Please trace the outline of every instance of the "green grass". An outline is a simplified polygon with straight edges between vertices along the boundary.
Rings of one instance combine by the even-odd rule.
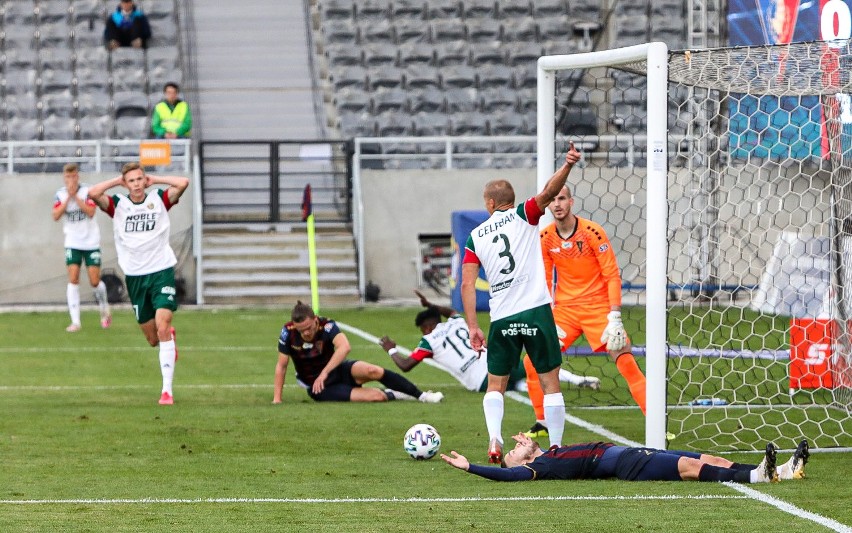
[[[175,381],[176,405],[158,407],[160,379],[156,350],[148,347],[127,309],[117,311],[112,329],[101,331],[94,313],[84,313],[84,330],[75,335],[64,334],[65,313],[0,313],[0,531],[468,531],[749,531],[829,531],[815,522],[788,514],[720,484],[602,481],[495,483],[462,473],[438,461],[411,461],[402,450],[402,436],[413,423],[428,422],[440,430],[444,451],[454,449],[481,463],[486,442],[480,395],[466,391],[446,373],[423,364],[408,375],[421,389],[441,389],[447,397],[441,405],[404,402],[370,405],[313,403],[299,387],[287,385],[282,406],[271,405],[277,334],[287,315],[283,310],[179,311],[176,317],[180,352]],[[849,453],[814,453],[806,480],[750,488],[842,523],[852,525],[852,508],[841,503],[852,488],[848,475]],[[569,413],[637,442],[644,439],[644,419],[637,409],[584,409],[589,404],[629,405],[629,397],[611,373],[611,389],[594,393],[564,387]],[[378,336],[388,334],[410,349],[420,337],[413,325],[414,309],[328,310],[329,316]],[[525,429],[533,421],[530,407],[507,399],[503,434]],[[393,367],[380,348],[350,334],[354,357]],[[566,441],[601,440],[600,436],[573,425],[566,426]],[[734,453],[732,460],[757,462],[755,453]],[[597,371],[611,368],[604,358],[589,358]],[[529,500],[536,497],[569,499],[565,501]],[[389,501],[393,499],[421,498],[427,501]],[[526,498],[494,502],[493,498]]]

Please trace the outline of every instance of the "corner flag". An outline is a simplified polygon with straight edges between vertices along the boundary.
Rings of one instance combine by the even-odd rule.
[[[319,313],[319,303],[318,288],[315,235],[314,217],[312,211],[312,197],[310,184],[305,186],[301,208],[302,212],[302,221],[307,223],[309,262],[310,281],[312,301],[312,307],[315,313]]]

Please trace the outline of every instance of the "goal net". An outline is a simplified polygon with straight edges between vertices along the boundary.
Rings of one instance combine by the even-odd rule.
[[[646,445],[666,448],[666,432],[676,435],[671,447],[721,451],[761,449],[768,440],[789,449],[806,436],[816,448],[852,446],[852,148],[852,50],[847,42],[813,42],[786,45],[669,52],[661,42],[586,54],[542,57],[539,61],[538,116],[538,180],[545,181],[572,139],[583,146],[584,162],[569,178],[575,198],[574,213],[603,224],[617,253],[623,281],[625,325],[634,344],[634,354],[647,374]],[[566,367],[575,373],[602,377],[601,390],[568,389],[568,405],[636,407],[623,380],[607,355],[590,353],[585,342],[569,348]]]

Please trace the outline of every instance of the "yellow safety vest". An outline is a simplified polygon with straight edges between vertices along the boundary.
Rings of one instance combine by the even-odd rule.
[[[182,101],[177,103],[174,109],[170,109],[166,102],[160,102],[154,107],[161,119],[160,123],[167,133],[176,133],[179,128],[182,124],[189,108],[186,102]],[[185,136],[190,136],[191,131],[187,131]]]

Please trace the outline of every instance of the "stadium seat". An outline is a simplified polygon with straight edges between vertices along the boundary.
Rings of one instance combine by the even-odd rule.
[[[35,50],[27,48],[10,49],[4,54],[5,60],[5,64],[4,69],[36,69],[38,65],[38,55]]]
[[[19,49],[35,49],[35,26],[15,26],[3,25],[2,38],[4,50]]]
[[[13,94],[19,94],[31,93],[37,82],[37,71],[33,68],[25,69],[7,69],[3,74],[3,84],[6,95]]]
[[[419,113],[413,117],[414,127],[414,134],[418,136],[443,136],[447,135],[450,129],[449,119],[446,115],[433,113]],[[438,153],[445,151],[443,145],[438,145]],[[435,147],[430,142],[429,147]],[[434,153],[431,149],[428,153]],[[421,146],[421,151],[424,149]]]
[[[532,2],[533,8],[533,16],[540,21],[551,17],[563,15],[569,13],[568,7],[563,0],[535,0]]]
[[[345,67],[337,68],[331,71],[330,78],[331,84],[335,91],[345,88],[364,90],[367,88],[366,69],[360,66],[347,66]]]
[[[337,129],[340,130],[342,136],[347,138],[363,136],[368,137],[374,137],[376,134],[375,122],[371,115],[360,113],[341,113],[336,122]]]
[[[394,28],[395,40],[397,44],[402,45],[408,43],[425,43],[431,41],[431,33],[430,26],[423,21],[412,19],[406,19],[395,23]]]
[[[642,104],[647,100],[647,91],[640,87],[629,87],[625,88],[617,87],[613,87],[610,91],[610,102],[614,104],[617,103]]]
[[[323,21],[340,20],[352,20],[354,17],[354,0],[319,0],[319,12]]]
[[[395,36],[394,29],[390,21],[384,19],[368,20],[362,20],[358,23],[360,39],[360,43],[383,43],[386,45],[395,44]]]
[[[76,70],[76,82],[78,94],[83,94],[91,92],[108,92],[109,86],[109,75],[106,69],[90,68],[82,68],[78,67]]]
[[[111,69],[122,68],[134,68],[145,69],[145,50],[129,47],[120,47],[110,52]]]
[[[3,24],[4,28],[8,28],[12,26],[35,26],[37,23],[35,4],[29,0],[19,0],[15,1],[10,1],[6,2],[3,11]]]
[[[383,88],[376,91],[372,94],[372,111],[375,115],[390,111],[395,112],[408,112],[408,107],[409,97],[407,92],[399,88],[395,88],[385,89]]]
[[[460,112],[471,112],[478,111],[480,107],[480,100],[478,92],[475,88],[455,88],[445,90],[446,112],[451,115]]]
[[[111,84],[114,91],[131,91],[146,92],[146,77],[144,68],[126,67],[114,67],[111,72]]]
[[[560,15],[538,20],[539,37],[543,41],[563,40],[569,38],[573,35],[573,27],[572,22],[567,15]]]
[[[445,110],[445,105],[444,92],[434,87],[425,87],[409,95],[409,102],[408,107],[412,113],[428,113],[441,112]]]
[[[95,18],[99,20],[103,17],[105,18],[105,10],[104,3],[100,0],[74,0],[70,7],[75,21],[87,18]]]
[[[43,140],[71,140],[75,139],[77,130],[77,122],[72,118],[63,117],[56,115],[52,115],[42,120]]]
[[[512,69],[504,65],[483,65],[477,69],[479,73],[479,88],[500,87],[511,88],[514,84],[514,75]]]
[[[501,18],[517,19],[521,17],[531,16],[532,12],[530,2],[518,0],[498,0],[498,16]]]
[[[386,0],[359,0],[356,5],[355,14],[355,19],[360,21],[367,20],[374,21],[378,20],[385,21],[389,20],[391,16],[390,1]]]
[[[68,71],[69,75],[74,59],[73,53],[69,47],[52,47],[50,48],[41,48],[38,52],[39,63],[41,69],[58,70]]]
[[[406,66],[414,64],[431,65],[434,63],[435,51],[431,44],[420,42],[404,42],[399,47],[399,61],[401,66]]]
[[[507,50],[508,64],[514,66],[532,63],[536,63],[538,58],[542,56],[543,49],[539,43],[531,42],[525,42],[513,43],[507,42],[503,44]]]
[[[180,61],[177,48],[171,47],[150,47],[144,52],[148,70],[161,67],[171,69],[180,67]]]
[[[439,20],[433,20],[430,24],[433,42],[438,43],[443,43],[448,41],[461,40],[467,40],[466,25],[458,19],[441,19]]]
[[[472,135],[479,136],[488,135],[488,123],[486,119],[482,114],[475,112],[468,112],[464,113],[455,113],[450,117],[451,131],[452,135]]]
[[[73,34],[68,25],[63,21],[61,22],[45,22],[41,24],[35,34],[37,40],[40,48],[57,48],[70,49],[73,37]]]
[[[394,0],[391,7],[393,20],[400,20],[405,18],[421,20],[425,17],[426,11],[426,0]]]
[[[106,115],[110,112],[110,98],[108,92],[90,91],[81,92],[77,97],[78,113],[82,120],[83,117],[95,118]]]
[[[677,20],[684,15],[684,4],[683,0],[655,0],[650,4],[651,12],[651,20],[662,17]],[[680,25],[683,25],[682,20]]]
[[[79,135],[80,139],[101,139],[106,138],[107,132],[111,130],[112,126],[110,116],[91,116],[81,117],[78,122]]]
[[[371,91],[379,88],[397,88],[402,87],[404,82],[403,75],[404,71],[393,65],[384,64],[376,67],[367,68],[367,74],[368,86]]]
[[[616,16],[639,16],[648,14],[649,2],[643,2],[615,2],[613,6],[613,14]]]
[[[132,91],[119,91],[113,94],[112,102],[116,117],[125,116],[148,116],[148,100],[147,96],[144,92]]]
[[[339,43],[351,45],[355,45],[358,39],[358,33],[357,28],[352,21],[344,19],[334,19],[323,24],[321,29],[325,43]]]
[[[120,139],[140,139],[149,137],[150,135],[147,116],[124,116],[116,118],[115,125],[116,137]]]
[[[469,41],[474,43],[479,42],[496,42],[502,40],[502,26],[497,20],[491,19],[474,19],[466,21],[466,29]]]
[[[398,53],[395,47],[390,47],[385,44],[377,44],[373,43],[363,46],[363,64],[367,67],[375,67],[383,65],[393,66],[397,64],[398,60]]]
[[[455,41],[443,42],[435,45],[435,62],[437,66],[442,67],[453,65],[461,65],[468,64],[470,59],[470,53],[469,44],[464,40],[457,40]]]
[[[489,123],[490,127],[490,131],[492,135],[522,135],[526,134],[526,125],[522,116],[512,112],[498,113],[490,117]]]
[[[513,67],[513,73],[514,85],[515,89],[533,88],[537,87],[537,63],[533,62],[525,62]]]
[[[598,118],[596,113],[589,106],[572,106],[561,108],[560,113],[557,118],[557,122],[556,127],[558,132],[570,137],[585,136],[596,136],[598,133]],[[578,149],[585,151],[595,151],[598,147],[598,142],[595,140],[586,140],[578,141]]]
[[[152,69],[148,72],[149,92],[158,96],[155,101],[159,101],[161,95],[165,84],[169,82],[175,83],[180,86],[183,82],[183,70],[176,68],[170,69],[161,67],[157,67]]]
[[[486,88],[479,91],[481,99],[481,111],[491,113],[500,113],[514,111],[517,107],[518,102],[516,91],[502,87],[495,88]]]
[[[444,68],[441,73],[441,83],[444,89],[461,88],[476,88],[478,85],[478,78],[477,74],[478,70],[473,67],[466,65],[452,65]]]
[[[473,18],[494,18],[497,14],[497,6],[495,0],[463,0],[462,2],[463,16],[468,19]]]
[[[73,84],[73,77],[71,72],[67,70],[53,69],[43,69],[39,78],[39,83],[42,94],[58,94],[67,92],[70,95]]]
[[[336,92],[333,98],[334,107],[340,112],[355,113],[368,113],[372,112],[372,102],[369,94],[361,90],[356,90],[345,89]]]
[[[491,42],[489,43],[475,43],[471,45],[470,50],[471,63],[476,66],[486,64],[506,64],[506,48],[498,42]]]
[[[535,20],[531,17],[523,17],[503,24],[503,42],[507,45],[525,42],[535,43],[539,40],[538,33],[538,26]]]
[[[377,115],[376,119],[378,135],[382,137],[396,137],[410,135],[413,131],[413,124],[410,118],[406,114],[389,113]]]
[[[459,0],[429,0],[427,4],[427,17],[430,19],[458,19],[462,17],[462,7]]]
[[[88,47],[103,47],[104,42],[102,23],[99,18],[89,17],[84,18],[77,18],[74,23],[72,30],[74,45],[77,50]]]
[[[408,66],[405,70],[405,87],[408,89],[421,89],[428,87],[440,88],[440,78],[438,69],[429,66],[413,64]]]
[[[6,118],[18,118],[33,119],[38,117],[39,109],[35,95],[31,93],[22,93],[20,94],[7,94],[3,101],[3,107]]]
[[[174,18],[175,12],[175,0],[145,0],[142,4],[143,11],[150,20],[154,28],[158,27],[160,22],[164,19],[170,19]]]
[[[18,141],[31,141],[40,139],[40,127],[37,119],[33,118],[24,118],[13,118],[6,121],[8,138],[9,140]]]
[[[176,23],[172,20],[167,18],[157,21],[156,26],[152,30],[152,35],[147,44],[152,47],[157,46],[177,46],[177,41],[178,29]]]
[[[594,21],[601,21],[601,5],[599,0],[571,0],[570,5],[571,8],[569,12],[571,16],[585,20]]]
[[[523,114],[530,112],[535,113],[537,108],[537,91],[536,87],[529,87],[527,88],[520,88],[516,90],[518,105],[518,111]]]
[[[363,57],[362,50],[358,47],[353,47],[352,45],[335,43],[336,44],[329,44],[324,47],[324,52],[328,67],[355,66],[363,65]]]
[[[580,49],[580,43],[575,39],[566,39],[562,40],[552,40],[544,42],[544,55],[560,55],[577,53]]]

